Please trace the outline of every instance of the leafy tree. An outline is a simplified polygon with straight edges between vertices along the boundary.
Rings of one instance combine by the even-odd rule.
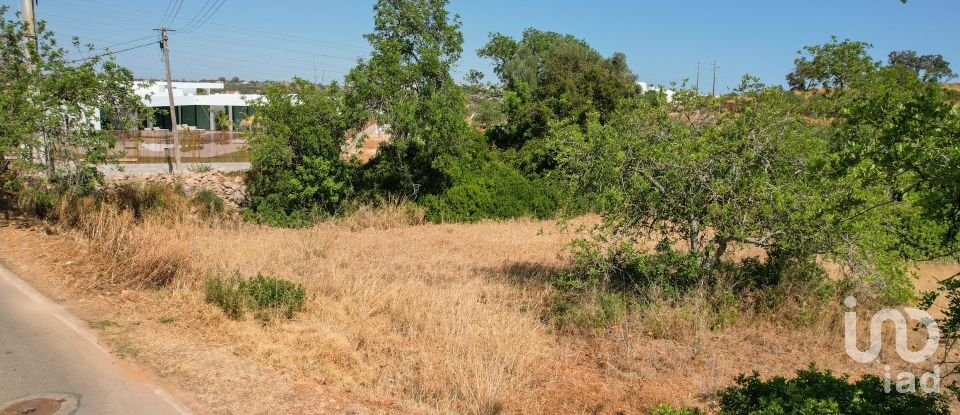
[[[476,86],[480,85],[482,83],[485,76],[484,73],[475,69],[471,69],[466,75],[465,80],[468,84]]]
[[[606,59],[585,42],[570,35],[540,31],[532,28],[526,30],[519,41],[501,34],[491,34],[489,42],[478,51],[479,56],[493,59],[495,72],[499,77],[505,89],[503,108],[509,122],[493,135],[501,146],[520,147],[528,141],[544,137],[548,134],[550,123],[562,120],[570,120],[585,126],[590,113],[596,113],[602,123],[618,109],[621,103],[639,94],[635,76],[628,68],[625,56],[619,52]]]
[[[960,251],[960,143],[960,111],[948,101],[942,88],[931,78],[920,79],[911,69],[896,65],[884,68],[861,82],[861,86],[848,97],[836,102],[838,116],[835,122],[835,131],[831,145],[838,156],[835,166],[856,180],[860,186],[879,186],[883,188],[884,198],[875,203],[896,205],[900,208],[899,223],[888,224],[898,237],[904,255],[918,260],[957,255]]]
[[[257,218],[278,225],[300,225],[308,223],[318,215],[335,213],[354,191],[353,185],[356,167],[352,161],[346,161],[341,158],[344,133],[348,128],[349,112],[345,106],[342,90],[335,84],[327,88],[321,89],[302,79],[294,79],[290,84],[272,84],[267,87],[264,96],[252,105],[256,119],[250,139],[251,169],[248,174],[249,209]]]
[[[113,150],[117,137],[110,129],[133,129],[148,112],[134,92],[133,74],[110,58],[94,54],[92,45],[82,46],[76,38],[73,43],[77,55],[89,55],[85,58],[69,60],[65,50],[58,45],[41,20],[36,27],[36,40],[26,40],[24,24],[17,19],[8,21],[6,5],[0,8],[0,126],[0,185],[7,194],[20,188],[24,177],[35,177],[32,172],[41,171],[52,181],[69,191],[88,191],[103,178],[95,169],[96,165],[115,161]]]
[[[458,17],[448,15],[446,0],[379,0],[375,6],[374,31],[365,37],[374,49],[369,59],[361,62],[347,76],[350,105],[361,109],[387,127],[393,139],[381,147],[377,157],[367,165],[367,177],[380,190],[412,196],[421,193],[436,193],[448,186],[458,167],[458,159],[468,158],[479,143],[467,124],[463,92],[450,75],[450,69],[461,56],[463,39]]]
[[[956,75],[951,69],[948,62],[940,54],[932,55],[919,55],[914,51],[909,50],[905,51],[895,51],[890,53],[888,57],[888,62],[890,66],[898,65],[903,66],[913,71],[921,78],[938,82],[942,82],[955,77]]]
[[[690,92],[679,94],[675,106],[652,107],[644,103],[606,127],[594,122],[582,137],[575,129],[565,128],[558,132],[565,143],[564,166],[580,190],[601,196],[605,201],[605,217],[612,246],[650,235],[660,235],[668,246],[681,241],[705,270],[716,267],[731,244],[740,243],[810,254],[818,249],[820,225],[817,221],[822,190],[812,176],[812,167],[825,153],[825,140],[815,127],[806,123],[786,105],[785,93],[777,89],[744,84],[739,108],[732,112],[723,111],[720,100],[702,97]]]
[[[805,118],[790,92],[764,86],[747,76],[733,103],[717,98],[700,96],[693,91],[679,91],[673,103],[654,105],[642,100],[605,125],[593,120],[584,133],[576,125],[558,126],[552,139],[556,146],[564,175],[573,180],[574,193],[597,199],[604,221],[588,239],[579,242],[577,254],[585,258],[575,268],[571,286],[598,285],[601,289],[624,281],[631,290],[648,277],[673,278],[669,285],[689,287],[727,271],[723,257],[735,246],[752,246],[765,252],[767,271],[755,273],[763,284],[778,282],[784,267],[807,269],[803,278],[816,279],[819,266],[806,267],[813,256],[821,254],[844,260],[845,270],[877,288],[887,301],[902,301],[912,293],[899,257],[888,254],[892,243],[877,223],[889,210],[862,207],[850,201],[884,206],[875,186],[853,187],[857,182],[847,176],[828,174],[827,163],[834,158],[829,145],[830,127]],[[649,237],[659,239],[658,251],[650,256],[634,249]]]
[[[822,45],[805,46],[802,51],[798,51],[799,57],[794,60],[795,68],[786,78],[791,89],[798,90],[805,90],[815,88],[823,88],[829,90],[842,90],[850,86],[853,82],[878,69],[879,64],[870,57],[867,51],[872,45],[862,42],[848,40],[838,41],[837,37],[833,36],[830,42]]]

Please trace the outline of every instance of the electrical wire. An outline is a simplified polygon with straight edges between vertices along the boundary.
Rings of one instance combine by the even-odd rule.
[[[169,22],[168,25],[172,25],[175,21],[178,16],[180,11],[183,4],[183,0],[177,0],[178,4],[175,12],[173,16]]]
[[[168,0],[168,2],[167,6],[164,11],[159,26],[163,26],[173,10],[173,4],[174,6],[176,0]]]
[[[222,7],[226,0],[208,0],[204,6],[178,33],[207,42],[216,43],[242,48],[256,48],[255,56],[273,62],[282,62],[298,65],[297,59],[278,52],[287,52],[311,58],[308,66],[305,60],[303,66],[295,66],[300,70],[312,72],[313,57],[317,57],[347,61],[354,61],[371,52],[369,47],[361,47],[346,43],[323,41],[307,37],[258,29],[246,26],[223,24],[210,21]],[[90,0],[79,3],[75,0],[51,0],[62,3],[85,7],[93,7],[103,10],[102,15],[108,16],[120,9],[128,11],[132,14],[145,16],[156,16],[156,12],[150,12],[140,9],[115,5],[106,6],[102,0]],[[97,19],[86,19],[79,21],[74,18],[63,17],[62,22],[80,26],[89,23],[88,28],[99,33],[110,33],[114,35],[119,32],[105,30],[108,28],[116,28],[128,31],[143,30],[139,27],[118,25],[117,20],[103,21],[102,25],[91,23]],[[450,69],[454,74],[463,74],[474,68],[484,70],[493,64],[481,61],[461,58],[460,64]],[[332,54],[314,53],[316,47],[342,50],[350,53],[344,54]],[[219,28],[216,32],[203,36],[197,36],[202,26],[211,26]],[[279,40],[288,45],[296,45],[292,48],[278,48],[275,44],[265,45],[270,41],[264,38]],[[176,1],[174,14],[168,25],[178,16],[182,8],[183,0],[170,0]],[[135,42],[136,40],[112,44],[108,47],[114,47]],[[177,51],[194,45],[178,45]],[[245,60],[247,62],[266,65],[266,62]],[[229,36],[224,33],[231,33],[242,37],[238,40],[237,36]],[[344,73],[330,68],[329,72]],[[193,64],[200,65],[195,59]],[[168,3],[169,9],[174,7]],[[210,35],[216,38],[211,40]],[[203,57],[214,58],[208,55]]]
[[[112,55],[146,47],[149,46],[156,46],[155,42],[148,43],[132,47],[116,51],[110,51],[96,55],[84,58],[67,61],[67,63],[75,63],[89,60]]]
[[[226,0],[220,0],[216,7],[211,9],[212,11],[207,14],[205,18],[204,18],[197,24],[189,29],[185,29],[186,33],[190,33],[198,29],[208,22],[219,10],[224,4],[225,4]]]
[[[126,45],[132,43],[134,43],[140,41],[149,39],[156,38],[156,35],[149,35],[151,36],[147,36],[140,38],[124,42],[114,43],[97,49],[106,50],[113,47]]]
[[[210,6],[211,0],[206,0],[203,5],[200,9],[190,20],[186,25],[178,30],[185,31],[187,27],[189,27],[195,23],[200,16],[204,14],[209,6]]]

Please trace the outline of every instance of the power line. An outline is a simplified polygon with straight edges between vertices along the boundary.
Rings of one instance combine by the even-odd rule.
[[[193,32],[201,27],[211,19],[219,10],[225,3],[226,0],[220,0],[219,4],[217,4],[215,8],[212,8],[210,12],[200,21],[195,25],[187,29],[185,29],[187,33]]]
[[[173,4],[174,6],[176,0],[168,0],[168,2],[167,6],[164,11],[163,15],[161,19],[160,26],[165,25],[166,20],[170,17],[171,13],[173,10]]]
[[[125,52],[150,46],[154,46],[157,44],[154,42],[148,43],[132,47],[116,51],[108,51],[104,53],[84,58],[72,60],[66,63],[75,63],[89,60]]]
[[[188,27],[194,23],[201,14],[203,14],[209,5],[211,0],[206,0],[202,7],[200,9],[190,20],[183,28],[179,29],[181,31],[185,30],[187,26]]]
[[[353,52],[361,52],[365,54],[370,51],[370,46],[361,46],[341,42],[323,41],[308,37],[284,33],[268,31],[245,26],[240,26],[210,22],[206,24],[221,28],[224,31],[260,39],[265,35],[280,40],[290,43],[312,44],[317,46]],[[93,7],[102,10],[104,14],[115,13],[117,9],[145,16],[155,16],[155,13],[141,9],[121,6],[111,5],[108,6],[96,0],[88,0],[88,2],[80,3],[70,0],[54,0],[62,3],[71,4],[79,7],[88,8]],[[110,20],[108,21],[102,21],[105,25],[116,26],[116,20]]]
[[[281,51],[299,54],[336,59],[351,61],[355,61],[360,57],[359,55],[353,56],[330,55],[299,49],[282,48],[274,46],[266,46],[251,44],[240,43],[202,37],[190,34],[191,37],[197,39],[209,42],[217,43],[235,46],[239,48],[255,48],[272,51]]]
[[[178,4],[173,16],[168,23],[169,24],[173,24],[178,16],[183,4],[183,0],[177,0]]]
[[[155,38],[155,37],[156,36],[152,35],[151,36],[147,36],[140,38],[124,42],[115,43],[99,48],[100,49],[105,50],[113,47],[125,45],[132,43],[133,43],[144,40]]]
[[[322,41],[307,37],[256,29],[250,27],[221,24],[210,21],[223,6],[226,0],[209,0],[197,15],[184,28],[192,33],[179,33],[209,42],[233,46],[239,49],[255,48],[259,49],[254,54],[268,61],[246,59],[236,56],[222,57],[212,56],[201,46],[194,43],[179,45],[177,53],[185,53],[184,49],[193,50],[203,50],[204,54],[194,54],[194,56],[211,59],[219,58],[240,62],[248,62],[252,64],[278,66],[277,62],[283,62],[287,68],[295,68],[304,75],[313,73],[314,57],[342,60],[346,62],[353,62],[369,53],[370,47],[362,48],[345,43]],[[103,21],[102,26],[92,23],[98,19],[79,19],[63,17],[63,22],[79,26],[86,24],[95,32],[116,34],[106,28],[123,29],[129,31],[139,30],[139,27],[123,26],[121,18],[118,26],[117,20]],[[118,13],[116,9],[128,10],[133,14],[148,16],[156,16],[156,12],[147,12],[141,9],[119,6],[104,7],[99,0],[84,1],[83,7],[103,8],[102,16],[112,16]],[[455,73],[465,73],[472,68],[488,69],[492,64],[484,61],[461,59],[459,64],[451,69]],[[196,36],[199,28],[206,25],[215,26],[218,30],[204,36]],[[326,54],[313,52],[318,48],[336,49],[351,52],[347,54]],[[270,41],[264,38],[280,39],[284,44],[297,45],[292,48],[278,48],[275,43],[267,45]],[[175,6],[168,4],[168,9],[173,9],[173,20],[178,16],[183,0],[176,0]],[[334,62],[330,62],[330,72],[339,73],[349,70]],[[289,56],[278,52],[287,52],[305,56],[301,66],[295,56]],[[51,0],[67,4],[81,5],[74,0]],[[216,67],[192,60],[190,64],[207,67]],[[112,47],[135,42],[129,41],[109,45]],[[241,39],[227,33],[239,35]],[[324,69],[321,65],[317,69]],[[208,38],[213,35],[215,39]]]

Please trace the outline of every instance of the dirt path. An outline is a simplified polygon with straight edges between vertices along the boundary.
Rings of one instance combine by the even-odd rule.
[[[99,344],[96,336],[78,319],[34,289],[0,264],[0,413],[18,401],[31,400],[37,414],[44,412],[43,399],[66,413],[85,414],[103,414],[186,415],[194,412],[178,402],[166,391],[137,376],[124,364],[111,355]]]

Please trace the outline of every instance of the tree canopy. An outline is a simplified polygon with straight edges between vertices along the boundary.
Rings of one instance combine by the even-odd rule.
[[[66,51],[59,46],[42,21],[36,25],[36,38],[26,41],[24,24],[17,19],[8,21],[8,8],[3,5],[0,9],[0,102],[0,186],[7,190],[20,187],[21,179],[37,171],[43,171],[47,178],[75,190],[89,191],[103,177],[95,170],[96,165],[115,161],[117,153],[112,149],[118,137],[100,126],[100,121],[117,130],[135,128],[148,112],[135,92],[132,72],[116,63],[111,57],[96,53],[93,45],[83,45],[75,38],[72,45],[79,54],[89,57],[69,60]]]
[[[909,50],[904,51],[897,51],[891,52],[888,56],[888,64],[892,66],[902,66],[911,70],[920,78],[937,82],[944,82],[957,76],[952,70],[948,62],[940,54],[930,55],[918,55],[915,51]]]
[[[872,59],[867,51],[873,46],[865,42],[854,41],[847,39],[840,41],[835,35],[828,44],[805,46],[802,51],[798,51],[799,56],[794,61],[795,69],[786,76],[789,87],[795,90],[804,90],[816,88],[823,88],[829,90],[842,90],[848,87],[857,80],[874,71],[879,67],[879,63]]]
[[[356,167],[353,163],[341,158],[345,130],[349,128],[350,116],[344,102],[343,91],[335,84],[322,89],[301,79],[296,79],[289,84],[272,84],[267,87],[264,96],[253,104],[256,117],[249,141],[252,168],[248,173],[249,207],[257,218],[277,225],[294,225],[310,223],[317,215],[336,213],[354,192],[354,178]]]
[[[522,38],[517,40],[501,34],[491,34],[489,42],[478,51],[479,56],[493,60],[495,70],[505,90],[503,107],[508,121],[498,134],[498,142],[508,146],[520,146],[527,141],[546,136],[551,122],[569,120],[585,126],[590,113],[596,114],[603,123],[622,103],[638,94],[637,77],[629,70],[625,55],[617,53],[606,59],[582,40],[569,35],[532,29],[524,30]]]
[[[369,165],[368,178],[385,191],[412,196],[421,192],[434,193],[447,186],[457,158],[468,157],[471,144],[471,130],[466,121],[465,99],[460,88],[450,75],[451,67],[461,58],[463,38],[459,17],[448,14],[445,0],[379,0],[375,6],[374,31],[365,36],[374,50],[368,59],[360,62],[347,76],[348,102],[388,128],[393,140],[380,148],[378,155]]]

